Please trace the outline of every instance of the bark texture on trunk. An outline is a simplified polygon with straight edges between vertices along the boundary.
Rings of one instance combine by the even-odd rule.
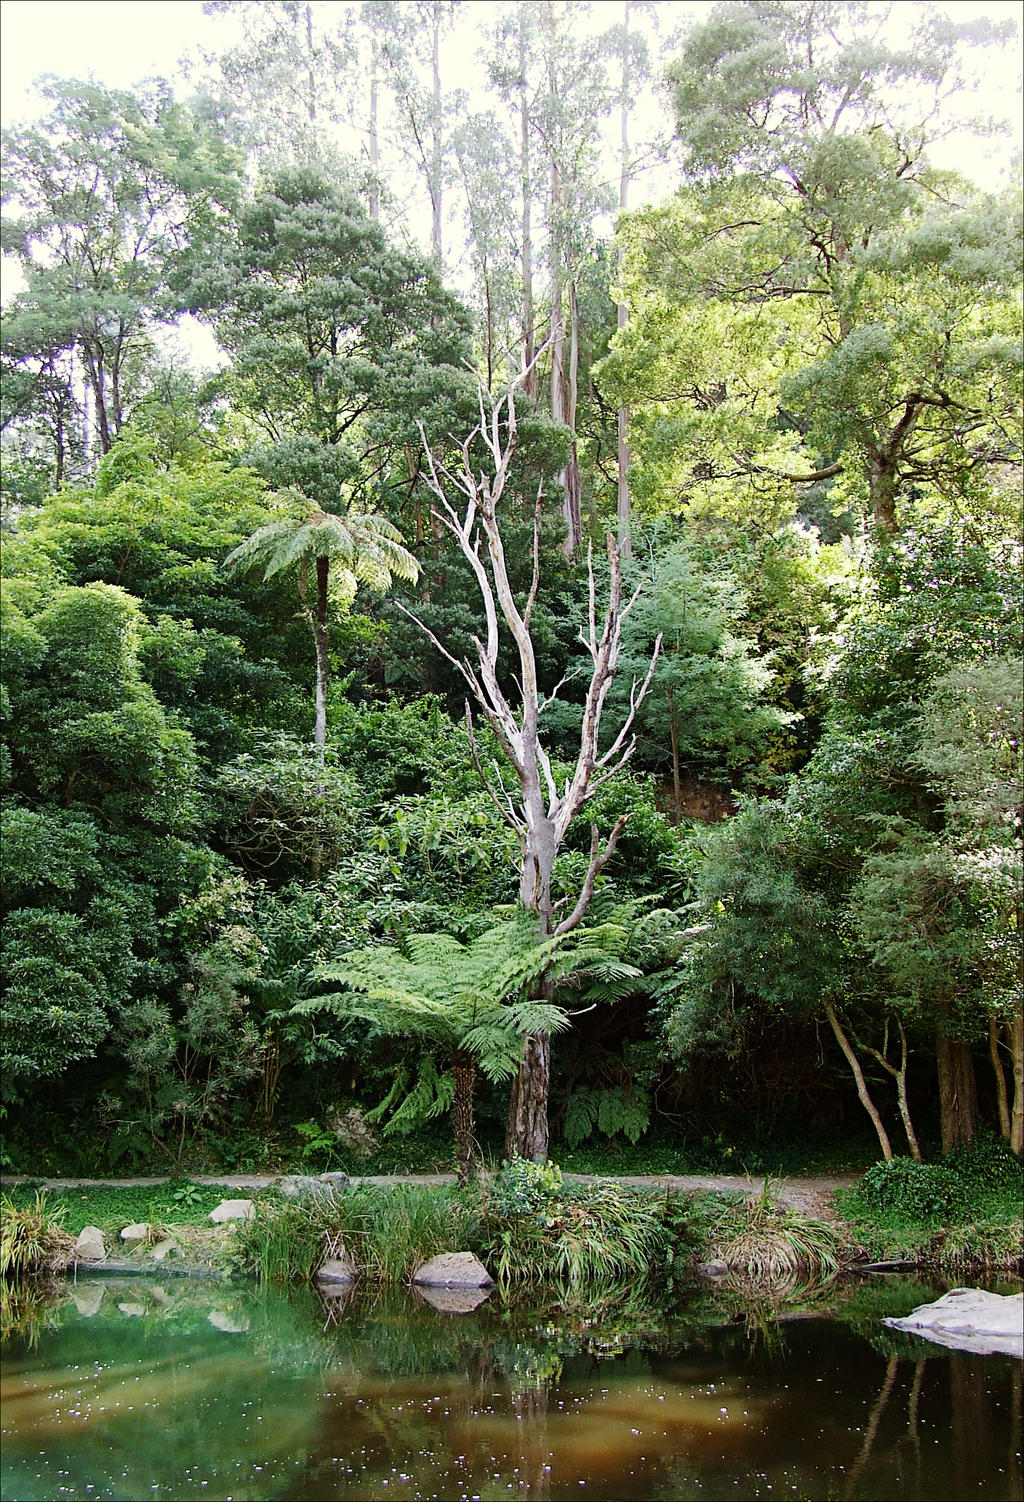
[[[505,1142],[505,1156],[510,1159],[515,1155],[539,1163],[547,1160],[549,1148],[548,1115],[548,1101],[550,1078],[550,1035],[536,1034],[525,1037],[522,1061],[513,1083]]]
[[[976,1134],[977,1104],[976,1086],[973,1059],[968,1045],[960,1039],[950,1038],[939,1032],[936,1041],[941,1121],[942,1150],[944,1154],[972,1145]]]
[[[474,1122],[474,1091],[476,1072],[475,1062],[467,1056],[461,1056],[453,1062],[454,1087],[453,1116],[458,1184],[462,1187],[467,1186],[473,1176]]]

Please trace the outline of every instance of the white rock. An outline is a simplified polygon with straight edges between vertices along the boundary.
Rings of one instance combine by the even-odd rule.
[[[251,1219],[255,1217],[255,1206],[252,1200],[248,1199],[223,1200],[209,1215],[210,1221],[216,1224],[237,1220]]]
[[[87,1226],[82,1229],[76,1241],[75,1252],[75,1260],[85,1260],[100,1261],[106,1259],[107,1253],[104,1235],[100,1228],[93,1226]]]
[[[425,1262],[414,1274],[413,1282],[419,1285],[454,1288],[476,1288],[490,1286],[494,1281],[481,1262],[470,1252],[441,1253]]]
[[[178,1253],[180,1249],[177,1243],[171,1238],[165,1238],[159,1242],[151,1249],[150,1256],[155,1261],[161,1261]]]
[[[147,1223],[134,1223],[124,1227],[120,1233],[120,1239],[130,1245],[138,1245],[147,1241],[151,1234],[151,1226]]]
[[[117,1307],[120,1311],[127,1316],[134,1317],[140,1317],[145,1315],[146,1311],[145,1306],[136,1303],[126,1302],[120,1302]]]
[[[980,1354],[1001,1353],[1024,1357],[1024,1293],[1004,1296],[977,1289],[957,1288],[931,1303],[919,1306],[904,1318],[886,1318],[883,1322],[890,1327],[916,1334],[950,1348],[972,1351]]]

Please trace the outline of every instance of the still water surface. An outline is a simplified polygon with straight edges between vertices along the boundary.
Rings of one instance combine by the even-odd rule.
[[[968,1356],[886,1330],[879,1314],[902,1314],[940,1290],[902,1283],[856,1289],[826,1316],[790,1308],[778,1322],[736,1302],[695,1294],[665,1318],[627,1309],[609,1313],[509,1309],[494,1295],[472,1313],[447,1313],[403,1295],[322,1302],[315,1296],[136,1278],[84,1281],[4,1344],[2,1446],[4,1502],[50,1499],[138,1499],[327,1502],[337,1499],[661,1499],[1018,1499],[1021,1495],[1022,1363],[1006,1356]]]

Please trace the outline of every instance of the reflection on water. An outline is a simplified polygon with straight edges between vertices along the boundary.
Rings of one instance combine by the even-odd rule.
[[[785,1498],[1017,1499],[1021,1493],[1022,1364],[1008,1357],[965,1355],[889,1331],[879,1321],[934,1296],[934,1288],[908,1284],[852,1290],[829,1318],[791,1306],[772,1319],[751,1306],[701,1295],[656,1318],[649,1309],[533,1311],[503,1306],[496,1295],[462,1313],[408,1295],[373,1298],[349,1289],[328,1299],[169,1280],[162,1285],[138,1278],[83,1281],[34,1319],[26,1314],[5,1345],[2,1392],[3,1496],[9,1502],[62,1498],[269,1499],[457,1499],[609,1497],[624,1499]]]

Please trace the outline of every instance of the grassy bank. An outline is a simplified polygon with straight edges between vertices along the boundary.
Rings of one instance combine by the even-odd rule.
[[[951,1155],[939,1163],[917,1163],[906,1157],[874,1164],[855,1188],[836,1192],[835,1205],[871,1261],[906,1261],[951,1273],[994,1270],[1018,1270],[1024,1267],[1024,1164],[999,1139],[986,1138],[969,1151]]]
[[[324,1257],[346,1253],[368,1283],[387,1287],[409,1280],[421,1263],[442,1250],[472,1250],[507,1291],[653,1286],[669,1298],[692,1281],[700,1264],[713,1263],[747,1287],[807,1287],[829,1282],[842,1267],[866,1261],[899,1261],[955,1276],[1021,1269],[1024,1253],[1021,1164],[998,1143],[986,1142],[973,1154],[926,1166],[903,1160],[873,1165],[856,1188],[835,1194],[835,1213],[819,1219],[780,1205],[772,1180],[755,1196],[639,1190],[608,1180],[583,1185],[564,1180],[559,1167],[518,1162],[503,1169],[493,1181],[463,1190],[397,1184],[351,1187],[333,1198],[297,1204],[273,1189],[255,1194],[256,1218],[224,1228],[211,1228],[208,1212],[231,1191],[188,1183],[67,1189],[41,1198],[31,1187],[19,1186],[4,1196],[5,1277],[67,1263],[75,1237],[85,1224],[100,1226],[115,1257],[121,1227],[138,1220],[180,1243],[182,1257],[274,1282],[311,1281]]]

